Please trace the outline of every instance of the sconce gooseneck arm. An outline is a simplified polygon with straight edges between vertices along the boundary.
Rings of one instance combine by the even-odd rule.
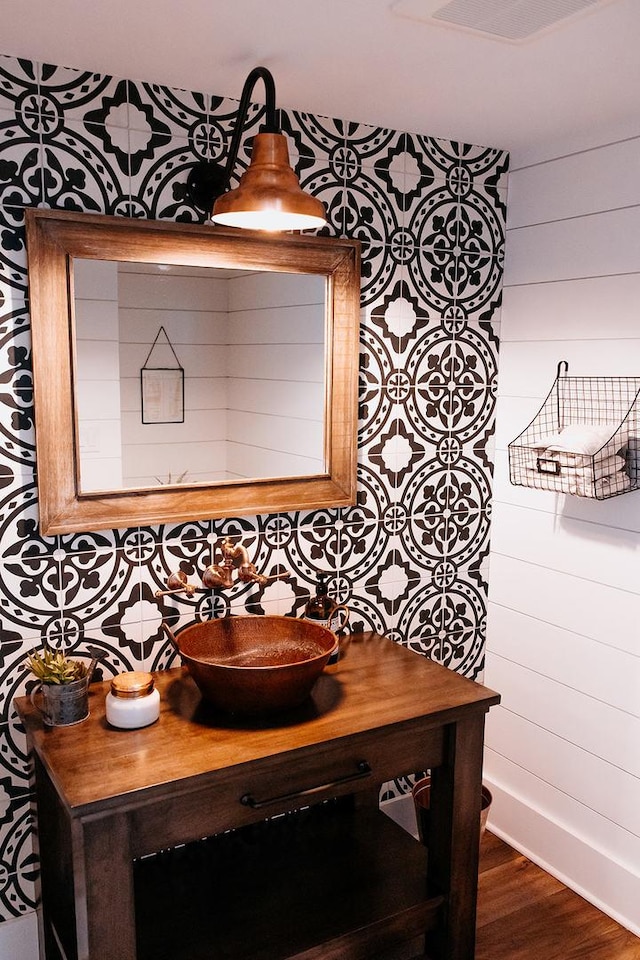
[[[204,160],[195,165],[190,174],[187,183],[189,193],[199,208],[210,210],[213,203],[229,186],[238,154],[240,143],[250,104],[251,95],[256,84],[261,79],[265,84],[265,120],[260,128],[260,132],[269,133],[281,133],[277,122],[275,86],[275,81],[270,71],[262,66],[257,66],[250,72],[244,84],[239,105],[236,122],[230,145],[227,161],[224,168],[217,162]]]
[[[230,181],[239,150],[240,142],[250,104],[250,98],[256,83],[260,79],[264,80],[265,90],[265,106],[266,110],[265,123],[260,127],[261,132],[270,133],[280,133],[276,118],[275,91],[274,78],[268,69],[262,66],[258,66],[249,73],[243,88],[239,105],[236,123],[231,142],[224,177],[225,177],[221,192],[227,187]]]

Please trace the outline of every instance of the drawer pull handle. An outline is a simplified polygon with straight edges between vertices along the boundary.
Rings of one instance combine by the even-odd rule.
[[[256,799],[250,794],[243,795],[240,800],[241,804],[257,809],[276,803],[287,802],[294,799],[307,797],[346,783],[362,779],[371,775],[372,769],[367,761],[363,760],[357,764],[357,773],[348,774],[329,782],[299,791],[261,800]]]

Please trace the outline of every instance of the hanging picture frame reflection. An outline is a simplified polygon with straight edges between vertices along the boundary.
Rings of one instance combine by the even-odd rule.
[[[152,368],[146,367],[141,370],[142,424],[177,423],[184,423],[184,370],[180,368]]]
[[[141,370],[141,403],[143,424],[184,423],[184,371],[175,352],[164,326],[161,325]],[[149,362],[155,350],[166,355],[169,351],[175,361],[175,366],[149,366]],[[157,344],[163,334],[167,345]]]

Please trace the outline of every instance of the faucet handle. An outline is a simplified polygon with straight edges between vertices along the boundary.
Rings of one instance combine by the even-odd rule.
[[[195,585],[188,583],[186,574],[181,570],[171,574],[166,580],[168,590],[157,590],[154,595],[158,599],[164,596],[173,595],[181,593],[185,593],[187,597],[191,597],[197,592],[201,592]]]
[[[238,569],[238,579],[245,583],[254,582],[261,586],[267,583],[269,578],[263,575],[258,573],[254,563],[247,562],[240,565]]]
[[[262,586],[268,583],[276,580],[287,579],[290,575],[290,571],[286,570],[278,574],[268,576],[257,573],[255,566],[252,564],[239,567],[238,576],[243,582],[255,582]]]

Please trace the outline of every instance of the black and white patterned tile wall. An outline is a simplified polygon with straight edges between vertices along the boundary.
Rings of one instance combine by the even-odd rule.
[[[483,665],[492,465],[492,445],[504,238],[507,156],[501,151],[283,110],[282,121],[302,185],[327,205],[330,234],[359,238],[363,242],[358,503],[352,508],[101,532],[44,538],[38,532],[24,207],[45,206],[136,217],[199,220],[184,191],[188,172],[197,159],[224,156],[237,109],[237,101],[5,57],[0,59],[0,642],[0,921],[20,916],[33,909],[35,870],[25,747],[11,700],[28,690],[25,654],[44,641],[86,657],[88,644],[103,650],[102,677],[130,668],[162,668],[175,662],[159,625],[163,617],[179,628],[196,619],[238,611],[300,614],[318,568],[333,573],[333,595],[351,608],[350,630],[373,629],[468,676],[478,678]],[[194,579],[212,559],[213,544],[223,534],[240,534],[260,572],[292,571],[289,581],[276,581],[259,594],[250,584],[223,596],[156,600],[154,594],[177,567]],[[254,108],[246,137],[258,130],[261,109]]]

